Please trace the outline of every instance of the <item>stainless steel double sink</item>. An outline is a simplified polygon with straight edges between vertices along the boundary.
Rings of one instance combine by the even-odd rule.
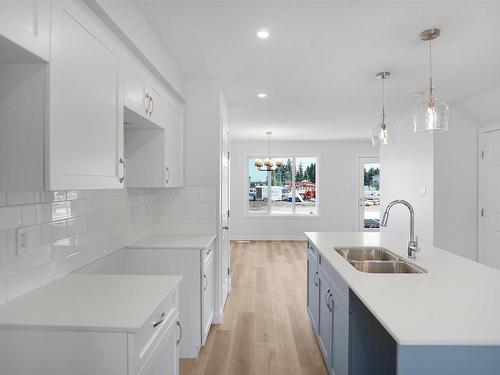
[[[382,273],[405,274],[412,274],[425,273],[426,270],[408,262],[384,248],[378,247],[335,247],[334,249],[355,268],[360,271],[368,273]]]

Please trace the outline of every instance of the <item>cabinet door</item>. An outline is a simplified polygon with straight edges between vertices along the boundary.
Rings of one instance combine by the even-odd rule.
[[[215,291],[214,284],[215,280],[214,273],[214,258],[213,253],[210,258],[206,264],[203,272],[202,283],[202,291],[203,295],[202,302],[203,305],[202,310],[203,317],[202,318],[202,345],[205,345],[206,340],[213,320],[214,312],[214,303]]]
[[[165,131],[165,186],[170,187],[183,187],[184,167],[184,159],[183,155],[184,149],[184,117],[183,108],[171,102],[167,102],[167,121]]]
[[[332,290],[328,281],[320,271],[319,274],[319,291],[320,295],[319,302],[319,344],[329,370],[331,367],[331,358],[332,336],[332,307],[331,296]]]
[[[307,260],[307,306],[308,310],[311,320],[313,328],[317,334],[318,332],[319,306],[319,283],[317,261],[312,255],[308,253]]]
[[[161,88],[159,84],[154,83],[154,80],[150,80],[147,90],[147,94],[149,97],[150,102],[149,111],[149,117],[151,121],[162,128],[166,128],[167,116],[167,102],[166,95],[165,91]]]
[[[48,158],[49,176],[47,190],[86,189],[103,189],[123,187],[122,155],[123,141],[123,93],[121,89],[120,69],[115,38],[88,8],[78,2],[67,1],[53,4],[53,15],[50,75],[50,100]]]
[[[49,61],[50,20],[50,0],[2,0],[0,3],[0,35],[45,61]],[[19,61],[15,55],[7,56],[4,49],[2,54],[13,62],[23,62],[25,57],[20,49]]]
[[[149,359],[140,372],[140,375],[179,375],[178,345],[177,339],[178,341],[177,319],[174,319],[168,328]]]
[[[146,97],[146,83],[144,75],[138,68],[132,67],[126,69],[124,76],[124,89],[125,93],[124,98],[124,103],[127,108],[144,117],[148,117],[149,109],[150,105],[149,101]]]
[[[333,326],[332,333],[332,371],[334,375],[348,375],[348,366],[349,360],[348,356],[349,340],[349,313],[348,309],[341,301],[334,292],[332,295],[331,303],[333,312],[332,322]]]

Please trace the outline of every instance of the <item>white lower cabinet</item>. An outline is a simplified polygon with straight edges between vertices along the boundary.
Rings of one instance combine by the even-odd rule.
[[[178,322],[179,317],[178,304],[178,287],[176,286],[137,332],[117,329],[94,328],[90,330],[83,330],[78,327],[31,329],[27,326],[20,329],[0,329],[0,374],[13,375],[114,375],[179,375],[178,352],[178,344],[182,334]]]
[[[179,358],[194,358],[198,356],[199,351],[206,341],[214,317],[214,296],[215,290],[214,265],[214,241],[205,249],[180,249],[142,248],[124,248],[77,271],[81,273],[108,274],[142,274],[165,275],[178,275],[183,277],[179,287],[179,322],[182,332],[182,339],[179,345]]]
[[[214,307],[215,290],[214,286],[215,282],[214,272],[215,274],[214,261],[214,257],[212,253],[212,248],[209,247],[205,252],[205,263],[203,271],[202,307],[202,345],[205,345],[206,340],[213,321],[214,313]],[[207,250],[210,254],[206,255]]]

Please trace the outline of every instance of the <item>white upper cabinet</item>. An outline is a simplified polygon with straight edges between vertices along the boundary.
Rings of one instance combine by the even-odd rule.
[[[52,16],[49,111],[48,128],[49,133],[48,156],[48,180],[46,186],[47,190],[114,188],[122,187],[124,174],[123,157],[123,98],[117,42],[112,33],[82,3],[74,1],[54,2]]]
[[[184,159],[183,155],[184,151],[184,109],[172,100],[167,102],[167,125],[165,129],[165,187],[179,187],[183,186],[184,180]]]
[[[184,162],[183,158],[184,126],[184,119],[183,106],[169,98],[172,101],[167,102],[165,128],[152,129],[136,127],[129,128],[125,133],[125,153],[127,168],[127,179],[126,186],[131,187],[182,187],[184,182]]]
[[[0,0],[0,63],[29,62],[34,56],[45,61],[49,61],[50,19],[50,0]],[[14,45],[21,47],[18,50]]]
[[[166,91],[158,81],[149,74],[144,66],[135,58],[130,57],[127,61],[128,66],[125,70],[124,84],[125,110],[125,121],[128,128],[165,128],[167,119],[166,118],[167,105],[166,98],[167,96]]]
[[[139,69],[134,67],[130,67],[125,70],[124,78],[125,100],[125,107],[143,117],[148,116],[150,104],[149,98],[146,94],[146,83],[145,74]]]

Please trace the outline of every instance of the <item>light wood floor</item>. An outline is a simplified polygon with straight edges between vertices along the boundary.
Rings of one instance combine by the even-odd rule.
[[[213,325],[206,345],[197,359],[181,359],[180,370],[181,375],[327,375],[309,320],[306,309],[306,242],[289,241],[253,241],[248,243],[232,242],[231,249],[232,289],[226,304],[223,323],[219,325]]]

